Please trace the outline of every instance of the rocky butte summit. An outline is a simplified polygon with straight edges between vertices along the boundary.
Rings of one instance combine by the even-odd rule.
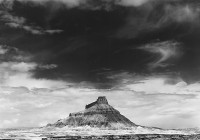
[[[89,104],[85,106],[85,110],[78,112],[74,113],[70,113],[68,117],[64,119],[58,120],[56,123],[52,124],[48,124],[47,127],[56,127],[75,126],[85,126],[87,125],[93,127],[126,127],[137,126],[127,118],[121,114],[120,113],[119,111],[115,109],[110,105],[109,104],[105,96],[100,96],[96,101]]]

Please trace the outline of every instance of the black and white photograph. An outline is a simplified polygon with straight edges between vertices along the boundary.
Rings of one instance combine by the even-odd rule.
[[[0,0],[0,140],[200,140],[200,0]]]

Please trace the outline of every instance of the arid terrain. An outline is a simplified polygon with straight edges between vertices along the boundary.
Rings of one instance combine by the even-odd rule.
[[[0,139],[37,140],[69,140],[73,139],[78,140],[89,140],[87,139],[95,140],[100,139],[104,140],[108,140],[112,139],[114,140],[133,139],[138,140],[142,139],[167,140],[175,139],[186,140],[190,139],[191,140],[195,140],[200,139],[200,129],[196,128],[192,129],[179,129],[175,130],[163,129],[152,127],[147,127],[138,125],[132,122],[109,104],[105,96],[99,97],[96,101],[89,104],[85,106],[85,110],[78,112],[74,113],[70,113],[68,117],[64,119],[61,119],[56,122],[52,124],[47,124],[46,126],[38,128],[28,128],[8,129],[4,129],[0,131]]]
[[[171,130],[165,130],[156,128],[144,127],[140,126],[124,129],[118,129],[100,128],[94,128],[87,126],[83,126],[85,127],[74,127],[52,128],[47,127],[41,128],[33,128],[27,129],[29,128],[17,129],[5,129],[0,131],[0,139],[4,139],[31,140],[52,139],[50,140],[57,139],[55,140],[63,139],[61,140],[67,139],[65,140],[72,139],[105,139],[103,140],[112,139],[157,139],[161,140],[166,139],[171,140],[169,139],[194,140],[200,139],[200,133],[199,129],[195,129]]]

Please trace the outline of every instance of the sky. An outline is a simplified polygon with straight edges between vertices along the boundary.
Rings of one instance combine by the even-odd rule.
[[[0,128],[33,127],[37,127],[44,126],[49,123],[53,123],[60,119],[68,117],[69,113],[83,110],[86,104],[93,102],[100,96],[106,96],[109,104],[121,112],[125,116],[138,125],[158,127],[167,129],[200,127],[200,54],[200,23],[200,3],[196,0],[77,0],[0,0],[0,119]]]

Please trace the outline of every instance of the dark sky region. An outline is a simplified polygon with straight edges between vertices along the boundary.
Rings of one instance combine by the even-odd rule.
[[[166,128],[179,128],[196,127],[200,126],[199,100],[200,80],[200,6],[199,0],[1,0],[0,9],[0,102],[2,105],[0,108],[0,120],[2,122],[1,128],[42,126],[48,123],[67,116],[71,112],[78,111],[84,108],[84,105],[96,99],[98,95],[103,95],[107,96],[113,106],[134,122],[138,124]]]

